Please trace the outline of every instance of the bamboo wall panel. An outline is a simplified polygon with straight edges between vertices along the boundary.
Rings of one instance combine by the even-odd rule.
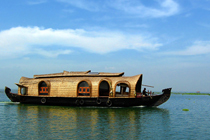
[[[34,78],[30,78],[22,77],[17,85],[19,86],[18,92],[20,95],[20,88],[23,86],[28,88],[27,92],[29,96],[39,96],[39,92],[38,87],[39,89],[39,83],[43,81],[46,82],[47,86],[48,86],[49,94],[48,96],[57,97],[77,97],[78,84],[83,81],[85,81],[89,84],[90,88],[90,97],[98,97],[99,95],[99,88],[100,84],[102,81],[106,81],[110,86],[110,90],[114,91],[113,92],[113,96],[111,97],[115,97],[115,92],[117,84],[122,83],[128,84],[130,93],[129,97],[135,97],[135,91],[136,85],[138,81],[142,75],[138,75],[130,77],[126,77],[122,76],[121,77],[122,73],[112,74],[110,75],[114,75],[114,77],[108,76],[92,76],[94,77],[88,76],[81,76],[77,77],[71,76],[65,77],[59,76],[61,77],[49,77],[51,76],[67,74],[69,75],[72,74],[87,74],[88,70],[87,72],[81,73],[69,73],[67,72],[54,74],[42,75],[35,75]],[[107,73],[101,73],[101,75],[107,75]],[[43,95],[41,96],[45,96],[47,95]]]

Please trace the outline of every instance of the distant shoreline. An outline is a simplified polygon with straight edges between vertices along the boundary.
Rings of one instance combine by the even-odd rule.
[[[210,97],[210,93],[180,93],[172,92],[172,94],[185,95],[209,95]]]

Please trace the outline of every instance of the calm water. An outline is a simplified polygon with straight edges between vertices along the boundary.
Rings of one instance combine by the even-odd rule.
[[[168,102],[156,108],[144,108],[140,107],[124,108],[108,108],[86,107],[83,108],[77,107],[47,106],[29,105],[18,104],[10,102],[2,91],[0,91],[0,140],[17,139],[28,139],[32,140],[41,139],[105,139],[117,139],[121,140],[138,139],[193,139],[210,139],[210,96],[172,95]],[[182,111],[182,109],[189,109],[189,111]]]

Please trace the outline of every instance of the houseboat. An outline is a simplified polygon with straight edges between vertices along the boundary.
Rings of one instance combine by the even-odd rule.
[[[141,91],[142,89],[142,79],[143,75],[141,74],[134,76],[123,76],[125,72],[119,73],[91,72],[90,71],[78,72],[74,72],[64,71],[59,73],[36,75],[35,74],[33,78],[21,77],[20,82],[15,84],[18,86],[18,93],[12,93],[10,88],[5,87],[5,92],[9,99],[13,102],[19,102],[25,104],[33,104],[54,105],[77,106],[107,106],[109,107],[114,106],[118,107],[141,106],[157,106],[162,104],[167,101],[170,97],[171,93],[171,88],[167,88],[162,90],[162,94],[158,95],[154,95],[150,94],[144,96]]]

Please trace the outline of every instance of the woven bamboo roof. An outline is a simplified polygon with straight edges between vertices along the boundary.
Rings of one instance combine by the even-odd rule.
[[[62,77],[120,77],[124,75],[124,72],[118,73],[113,73],[97,72],[91,72],[91,70],[87,70],[89,71],[79,72],[74,72],[64,71],[61,73],[46,74],[38,75],[34,75],[34,78],[47,78]]]

